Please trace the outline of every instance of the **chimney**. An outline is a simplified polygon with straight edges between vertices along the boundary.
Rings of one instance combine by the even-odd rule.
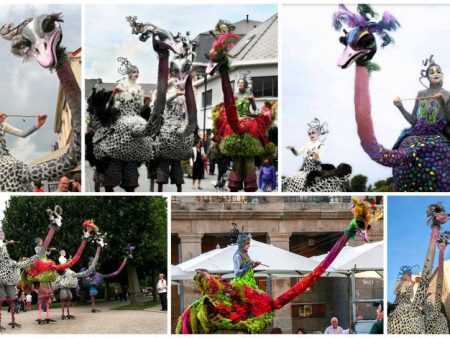
[[[246,22],[249,22],[249,15],[247,13],[246,18]]]

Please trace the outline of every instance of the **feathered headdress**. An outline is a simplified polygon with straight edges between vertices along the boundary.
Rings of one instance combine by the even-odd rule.
[[[118,57],[117,60],[120,64],[118,70],[119,74],[124,75],[126,75],[130,73],[133,69],[137,69],[137,66],[133,65],[126,57]]]
[[[327,122],[325,122],[321,124],[319,119],[317,118],[313,118],[315,119],[308,123],[307,122],[307,126],[311,129],[312,129],[316,130],[319,136],[322,136],[330,132],[329,131],[327,128],[328,126]]]
[[[344,22],[348,27],[353,28],[357,27],[366,28],[371,33],[377,33],[383,41],[381,46],[384,47],[394,42],[393,38],[385,31],[396,31],[400,26],[398,20],[390,13],[386,11],[382,14],[382,19],[377,22],[371,21],[378,17],[378,13],[374,11],[370,5],[364,4],[359,4],[357,7],[357,13],[354,13],[348,9],[344,4],[340,4],[337,11],[333,15],[332,19],[335,30],[341,30]]]
[[[243,228],[243,226],[240,231],[236,223],[232,223],[232,227],[233,227],[230,233],[230,243],[233,244],[237,244],[239,249],[243,249],[243,248],[248,240],[251,240],[251,234],[244,233]]]
[[[430,88],[421,80],[428,78],[428,70],[433,66],[441,68],[438,64],[437,65],[433,59],[434,55],[430,55],[430,57],[422,61],[422,64],[425,68],[421,70],[420,75],[419,82],[426,88]]]
[[[399,268],[399,272],[397,276],[397,279],[401,279],[404,275],[409,274],[407,275],[412,275],[414,270],[415,272],[419,267],[418,265],[408,266],[409,265],[404,265]]]

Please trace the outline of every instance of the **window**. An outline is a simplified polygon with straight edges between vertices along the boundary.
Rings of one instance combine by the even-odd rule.
[[[202,108],[204,108],[212,105],[212,89],[208,90],[205,92],[207,93],[203,92],[202,95]],[[206,100],[206,104],[205,106],[205,102]]]
[[[277,76],[268,76],[266,77],[252,77],[252,90],[255,97],[278,97],[278,81]]]
[[[326,306],[324,303],[308,304],[298,304],[293,303],[292,306],[292,314],[294,318],[325,318],[326,314]]]

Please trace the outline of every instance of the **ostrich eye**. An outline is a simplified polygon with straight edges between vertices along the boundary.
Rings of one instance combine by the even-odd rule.
[[[186,64],[185,62],[184,68],[184,72],[188,72],[190,70],[191,66],[191,65],[188,61]]]
[[[22,39],[13,45],[12,48],[14,50],[23,50],[31,47],[31,41],[27,39],[23,38]]]
[[[42,24],[42,28],[44,33],[48,33],[52,32],[55,28],[55,21],[53,19],[49,18],[48,18],[44,20]]]

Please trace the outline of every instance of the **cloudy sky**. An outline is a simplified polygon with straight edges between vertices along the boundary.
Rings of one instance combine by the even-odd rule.
[[[418,265],[412,273],[420,274],[423,267],[431,233],[431,228],[427,225],[426,212],[428,205],[441,202],[449,213],[450,207],[450,196],[431,197],[423,196],[392,196],[388,198],[388,271],[388,300],[392,302],[395,298],[393,292],[397,277],[400,267],[406,265],[411,266]],[[437,268],[438,262],[438,249],[434,259],[433,269]],[[444,254],[444,260],[450,259],[450,250],[447,249]],[[449,230],[449,223],[442,225],[442,230]]]
[[[335,31],[331,23],[331,17],[338,5],[299,6],[290,5],[281,7],[282,58],[279,64],[283,76],[282,91],[281,146],[291,145],[300,146],[308,141],[306,123],[317,117],[328,124],[330,132],[326,137],[325,162],[336,164],[346,162],[352,165],[354,174],[363,174],[369,177],[369,183],[391,176],[391,170],[372,162],[362,149],[356,131],[353,101],[354,87],[354,65],[344,71],[337,67],[336,62],[344,47],[338,40],[341,33]],[[392,102],[397,95],[403,98],[415,98],[418,91],[424,89],[418,80],[422,65],[421,61],[433,54],[436,62],[442,66],[444,73],[450,74],[450,50],[445,40],[450,34],[448,19],[450,15],[450,6],[399,5],[401,6],[378,5],[373,8],[380,13],[386,10],[394,14],[402,25],[398,31],[391,33],[396,43],[383,49],[379,49],[373,60],[383,69],[373,74],[370,81],[374,126],[378,141],[385,146],[391,148],[403,128],[409,126]],[[292,174],[300,167],[301,159],[292,155],[288,149],[281,149],[282,163],[282,174]],[[403,102],[407,111],[412,111],[414,100]],[[353,11],[357,6],[349,6]]]
[[[190,30],[192,39],[198,34],[212,29],[219,19],[224,19],[234,22],[245,19],[247,14],[251,20],[264,21],[277,12],[277,5],[241,5],[237,4],[232,6],[216,5],[121,5],[108,6],[86,5],[86,78],[102,78],[104,82],[116,82],[122,78],[117,71],[118,67],[117,56],[125,56],[134,64],[140,68],[140,81],[144,83],[155,83],[157,74],[157,58],[151,44],[151,39],[144,43],[140,42],[137,35],[131,35],[131,29],[125,19],[126,16],[137,16],[140,22],[150,22],[175,34],[179,32],[183,34]]]
[[[57,137],[53,130],[53,126],[59,82],[55,72],[53,74],[41,67],[34,61],[24,62],[10,52],[10,43],[2,39],[0,43],[0,60],[2,60],[2,68],[0,80],[0,111],[12,114],[22,114],[26,115],[39,114],[47,114],[48,118],[45,124],[41,129],[25,139],[7,135],[7,146],[15,157],[28,163],[42,157],[51,151],[51,146],[57,141]],[[28,17],[55,12],[62,12],[64,17],[62,45],[69,51],[77,50],[81,45],[80,5],[51,5],[16,5],[10,6],[0,5],[0,24],[19,23]],[[24,120],[17,118],[10,118],[6,121],[15,127],[27,130],[35,123],[36,119],[28,119]]]

